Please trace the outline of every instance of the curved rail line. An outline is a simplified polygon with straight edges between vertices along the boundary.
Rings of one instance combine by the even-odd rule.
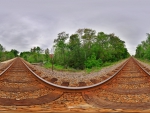
[[[0,78],[0,105],[8,105],[6,106],[13,105],[21,106],[23,105],[27,106],[32,105],[39,105],[43,104],[48,103],[56,104],[56,106],[68,106],[68,103],[72,104],[87,103],[94,106],[101,108],[121,108],[125,109],[129,108],[133,109],[138,108],[142,109],[143,108],[149,108],[150,104],[150,81],[149,74],[135,59],[131,57],[123,64],[117,72],[105,80],[101,82],[91,85],[92,86],[72,87],[62,86],[51,83],[38,76],[24,61],[19,58],[16,58],[13,63],[11,63],[9,67],[2,72]]]
[[[85,91],[83,94],[83,96],[87,103],[97,106],[101,108],[106,108],[119,109],[117,108],[124,109],[149,109],[150,103],[150,74],[145,71],[142,67],[135,59],[131,58],[130,59],[123,69],[112,79],[108,81],[108,82],[90,90]]]
[[[22,62],[23,61],[19,58],[16,58],[9,66],[9,67],[4,70],[5,71],[1,73],[0,82],[0,105],[8,106],[13,105],[18,105],[18,106],[22,105],[26,106],[33,105],[37,105],[47,103],[55,100],[59,98],[63,93],[62,91],[56,91],[54,87],[49,86],[45,83],[40,81],[30,72]]]
[[[143,67],[136,59],[135,60],[140,68],[142,68],[142,69],[146,74],[150,76],[150,73],[144,68]]]
[[[113,78],[117,73],[119,73],[126,64],[128,61],[128,60],[121,66],[119,70],[117,70],[114,74],[102,81],[98,83],[92,84],[94,85],[85,86],[75,87],[63,86],[52,83],[44,79],[35,73],[22,59],[21,62],[27,67],[25,68],[29,68],[27,69],[31,71],[30,72],[38,78],[38,79],[47,84],[58,88],[69,90],[78,90],[87,89],[101,85]],[[13,62],[1,73],[0,74],[1,75],[7,71],[12,65],[14,62]]]
[[[120,72],[123,67],[125,66],[128,61],[126,61],[117,72],[112,75],[106,79],[98,83],[88,86],[73,87],[65,86],[58,85],[50,82],[42,78],[33,71],[31,71],[33,70],[29,68],[26,63],[22,62],[24,63],[24,66],[25,64],[27,68],[38,78],[42,81],[48,84],[49,85],[51,85],[55,87],[65,89],[74,90],[78,90],[87,89],[101,85],[113,78],[116,74]]]
[[[8,66],[5,67],[7,68],[3,68],[5,69],[0,73],[0,76],[4,73],[11,67],[14,62],[12,60]]]

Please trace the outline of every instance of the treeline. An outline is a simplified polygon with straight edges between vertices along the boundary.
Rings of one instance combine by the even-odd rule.
[[[0,44],[0,62],[11,59],[15,57],[17,57],[19,52],[17,50],[13,49],[10,50],[12,51],[6,51],[4,47]]]
[[[42,49],[38,46],[36,47],[34,47],[29,50],[31,51],[22,52],[20,53],[20,57],[24,58],[25,60],[31,63],[39,63],[42,62],[40,63],[50,62],[50,57],[49,53],[50,55],[48,47],[45,51]],[[45,55],[44,53],[45,52]]]
[[[71,35],[71,36],[65,32],[63,32],[59,33],[57,39],[54,40],[54,48],[55,46],[54,56],[53,60],[55,65],[60,65],[64,67],[65,68],[72,67],[70,68],[81,69],[96,67],[99,67],[103,65],[104,63],[108,62],[112,62],[117,61],[121,59],[127,58],[129,55],[129,54],[126,47],[125,46],[125,42],[119,39],[119,37],[118,37],[113,34],[107,34],[103,32],[100,32],[96,33],[96,31],[91,29],[85,28],[87,29],[78,29],[76,33]]]
[[[84,29],[78,29],[75,34],[70,35],[65,32],[63,32],[59,33],[57,38],[54,41],[54,45],[52,49],[51,47],[51,56],[48,48],[44,50],[39,47],[39,46],[31,48],[29,51],[25,51],[20,53],[20,57],[24,58],[27,61],[31,63],[38,63],[40,62],[48,66],[48,67],[52,67],[52,65],[55,67],[60,67],[58,66],[68,69],[66,68],[82,69],[80,70],[87,68],[100,67],[105,65],[108,63],[113,62],[126,58],[130,56],[125,46],[125,42],[121,40],[118,36],[115,36],[115,34],[107,34],[103,32],[100,32],[96,33],[96,31],[91,29],[86,28]],[[10,51],[5,51],[5,49],[1,44],[0,47],[0,61],[8,60],[17,56],[19,52],[17,50],[13,49]]]
[[[139,44],[136,48],[136,52],[135,57],[140,58],[146,59],[150,60],[150,34],[148,33],[147,32],[147,37],[146,41],[142,41],[141,44]]]

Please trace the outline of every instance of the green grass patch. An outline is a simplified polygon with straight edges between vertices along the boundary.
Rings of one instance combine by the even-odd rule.
[[[52,66],[52,64],[48,62],[46,63],[44,63],[44,67],[47,68],[53,67]]]
[[[60,71],[64,71],[77,72],[81,70],[77,70],[72,68],[64,68],[63,66],[59,65],[54,65],[54,69]]]
[[[104,67],[109,66],[115,63],[116,62],[106,62],[101,66]]]
[[[93,72],[97,72],[103,68],[101,67],[93,67],[91,68],[86,68],[84,71],[89,74],[89,73]]]
[[[54,70],[62,71],[66,71],[75,72],[81,71],[82,70],[78,70],[71,68],[64,68],[63,66],[54,64],[53,66]],[[44,67],[47,68],[52,68],[52,64],[49,62],[48,62],[44,64]]]
[[[150,60],[141,58],[136,58],[136,59],[141,61],[150,65]]]

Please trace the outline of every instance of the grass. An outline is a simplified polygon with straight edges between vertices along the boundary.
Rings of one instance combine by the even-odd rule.
[[[92,72],[96,72],[102,69],[102,67],[92,67],[91,69],[87,68],[84,70],[87,74],[88,72],[88,74]]]
[[[150,65],[150,60],[146,59],[141,58],[143,59],[139,58],[135,58],[141,61]]]
[[[66,71],[75,72],[80,71],[72,68],[64,68],[64,67],[60,65],[55,65],[54,63],[53,68],[54,66],[54,70],[61,71]],[[45,63],[44,66],[46,68],[52,68],[52,64],[50,63]]]
[[[52,65],[51,63],[45,63],[44,66],[45,68],[49,68],[53,66]]]

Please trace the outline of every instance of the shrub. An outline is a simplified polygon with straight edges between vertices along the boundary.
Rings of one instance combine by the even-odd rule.
[[[97,60],[95,54],[92,54],[91,57],[89,57],[85,63],[86,68],[98,67],[102,65],[102,60],[100,59]]]

